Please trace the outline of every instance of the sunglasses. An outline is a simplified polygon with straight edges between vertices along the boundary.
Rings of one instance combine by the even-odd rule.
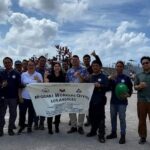
[[[142,64],[142,65],[149,64],[149,62],[145,62],[143,63]]]

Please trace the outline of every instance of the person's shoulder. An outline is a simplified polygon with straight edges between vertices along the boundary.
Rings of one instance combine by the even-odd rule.
[[[66,73],[67,74],[73,71],[73,68],[69,68]]]
[[[16,70],[14,68],[11,72],[12,75],[16,75],[14,76],[20,77],[20,73]]]
[[[35,70],[34,74],[40,76],[42,76],[40,72],[36,71]]]
[[[28,73],[26,70],[26,72],[22,72],[21,75],[21,76],[25,76],[29,74]]]

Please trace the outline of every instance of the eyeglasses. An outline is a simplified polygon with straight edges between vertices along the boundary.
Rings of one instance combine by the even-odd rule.
[[[149,64],[149,62],[145,62],[143,63],[142,64],[142,65]]]

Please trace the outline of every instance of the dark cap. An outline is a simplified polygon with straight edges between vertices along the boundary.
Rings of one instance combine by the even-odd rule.
[[[15,63],[15,65],[21,65],[23,63],[19,60],[16,60]]]

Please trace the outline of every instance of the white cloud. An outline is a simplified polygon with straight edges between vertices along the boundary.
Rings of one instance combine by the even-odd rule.
[[[65,22],[65,21],[74,22],[77,20],[84,20],[86,16],[85,13],[85,12],[88,8],[88,3],[85,1],[79,1],[81,2],[76,1],[75,2],[65,3],[64,3],[61,5],[59,10],[61,10],[58,13],[58,20],[61,20]]]
[[[49,13],[54,10],[57,9],[58,5],[56,4],[59,4],[59,0],[29,0],[31,1],[23,0],[19,0],[19,4],[22,8],[23,7],[33,10],[31,9],[37,9],[43,11],[41,12],[45,12]]]
[[[93,51],[91,50],[96,50],[96,53],[100,56],[103,61],[105,65],[111,63],[115,62],[119,59],[121,59],[125,61],[127,61],[132,58],[132,59],[136,59],[139,58],[144,55],[148,55],[146,50],[148,49],[148,46],[150,50],[150,43],[149,45],[150,39],[146,37],[145,33],[139,32],[140,33],[131,31],[131,29],[136,27],[138,26],[134,23],[130,23],[126,21],[124,23],[124,21],[115,29],[117,30],[103,30],[103,32],[98,31],[100,30],[94,31],[86,31],[75,35],[71,35],[63,40],[67,43],[65,44],[71,45],[73,50],[73,54],[80,54],[81,59],[84,54],[89,53],[89,54]],[[143,48],[146,47],[147,47],[147,48]]]
[[[35,18],[32,17],[30,18],[23,14],[19,13],[13,13],[9,19],[9,24],[10,22],[11,26],[9,30],[6,34],[0,45],[0,47],[5,47],[6,51],[5,52],[5,56],[11,55],[12,56],[24,57],[31,56],[38,53],[38,55],[42,54],[50,49],[52,42],[55,37],[58,30],[58,24],[49,20],[42,18],[44,19],[39,20]]]
[[[83,1],[75,0],[42,0],[32,0],[28,1],[24,0],[20,0],[19,3],[20,6],[30,10],[38,10],[45,13],[50,14],[54,13],[56,16],[57,20],[61,22],[72,21],[83,19],[83,15],[82,15],[85,10],[87,10],[88,6],[87,0],[81,0]]]
[[[2,24],[6,22],[9,14],[10,12],[9,8],[11,5],[11,0],[0,0],[0,24]]]

